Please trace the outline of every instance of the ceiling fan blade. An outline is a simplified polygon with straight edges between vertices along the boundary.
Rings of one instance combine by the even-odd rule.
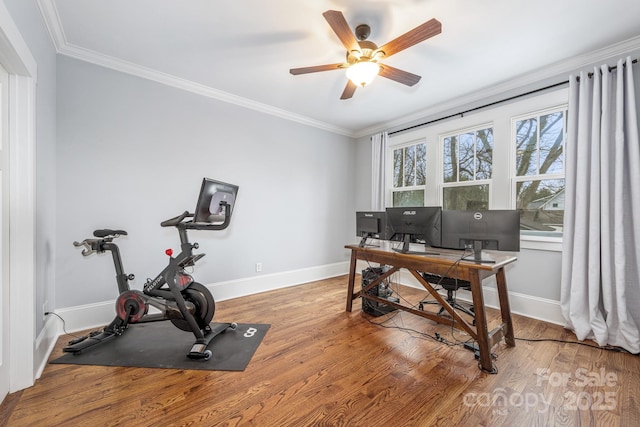
[[[350,80],[348,80],[344,90],[340,98],[341,100],[350,99],[353,95],[357,87],[357,85]]]
[[[360,49],[357,39],[352,31],[343,15],[340,11],[328,10],[322,14],[340,40],[348,52],[354,51],[359,51]]]
[[[381,63],[379,75],[381,76],[409,86],[415,85],[422,77],[417,75],[392,67]]]
[[[310,73],[326,71],[335,70],[345,67],[343,63],[337,63],[335,64],[330,64],[315,66],[298,68],[294,68],[290,69],[290,73],[293,75],[305,74]]]
[[[388,57],[436,35],[441,34],[441,24],[437,19],[432,19],[415,28],[402,35],[380,47],[378,50],[384,52],[384,58]]]

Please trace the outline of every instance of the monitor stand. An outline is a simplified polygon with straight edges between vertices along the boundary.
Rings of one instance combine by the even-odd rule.
[[[369,234],[365,234],[367,235],[362,236],[359,246],[360,248],[369,247],[380,247],[377,245],[372,245],[374,244],[367,245],[366,242],[369,237],[371,237],[371,235]]]
[[[466,261],[472,261],[478,263],[495,263],[495,260],[482,259],[482,250],[483,240],[473,240],[473,259],[465,255],[462,259]]]
[[[404,234],[403,239],[403,245],[401,249],[395,248],[393,248],[394,251],[405,254],[424,255],[440,255],[439,253],[431,252],[416,251],[412,251],[409,249],[410,245],[411,235],[409,234]]]

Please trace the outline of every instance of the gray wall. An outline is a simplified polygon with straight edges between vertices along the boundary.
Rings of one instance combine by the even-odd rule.
[[[55,159],[56,139],[56,53],[35,1],[15,0],[4,0],[5,5],[37,63],[36,112],[35,144],[36,154],[36,267],[36,331],[41,331],[43,324],[43,305],[46,301],[48,309],[53,310],[55,306],[55,240],[56,170]]]
[[[140,290],[145,278],[155,276],[166,264],[165,248],[179,249],[178,233],[172,228],[160,228],[160,222],[187,210],[194,211],[201,180],[204,176],[240,185],[240,190],[231,225],[226,231],[193,231],[191,237],[207,255],[197,266],[195,278],[205,284],[324,265],[345,261],[345,236],[353,235],[356,147],[352,139],[239,107],[69,58],[58,57],[57,83],[58,145],[57,155],[58,187],[56,208],[57,222],[57,307],[62,308],[111,300],[118,294],[109,255],[83,258],[71,242],[90,237],[93,230],[99,228],[124,228],[130,235],[119,239],[126,271],[138,276],[132,286]],[[262,262],[263,272],[255,273],[255,262]]]

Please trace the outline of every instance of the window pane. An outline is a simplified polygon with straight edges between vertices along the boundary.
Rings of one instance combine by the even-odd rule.
[[[426,185],[426,144],[417,144],[416,147],[416,180],[415,185]]]
[[[552,232],[562,233],[564,210],[565,179],[555,179],[553,180],[535,180],[519,182],[516,184],[517,200],[517,209],[521,211],[521,229],[526,230]]]
[[[524,176],[537,174],[537,118],[533,118],[516,122],[516,176]]]
[[[404,186],[411,186],[415,185],[415,167],[416,153],[415,146],[413,145],[405,148],[404,163]]]
[[[393,153],[393,163],[394,161],[393,170],[393,187],[395,188],[402,187],[403,179],[402,169],[403,153],[403,149],[395,149]]]
[[[409,191],[397,191],[393,192],[393,207],[416,206],[424,206],[424,190],[411,190]]]
[[[457,140],[456,136],[451,136],[443,139],[444,164],[443,171],[443,179],[445,183],[450,182],[457,182],[457,152],[456,148]]]
[[[455,187],[447,187],[443,188],[443,209],[450,210],[487,210],[489,207],[489,184],[483,184],[481,185],[475,185]]]
[[[459,165],[459,181],[469,181],[474,179],[475,167],[475,139],[473,133],[467,133],[459,136],[459,154],[460,158]]]
[[[540,144],[539,148],[540,166],[539,174],[558,173],[563,173],[563,161],[562,157],[563,149],[563,139],[564,135],[563,112],[557,112],[552,114],[546,115],[540,117]]]
[[[492,169],[493,136],[493,129],[491,128],[481,130],[476,133],[476,160],[477,164],[475,180],[487,179],[491,179]]]

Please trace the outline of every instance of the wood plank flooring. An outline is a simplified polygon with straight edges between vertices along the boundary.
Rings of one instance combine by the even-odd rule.
[[[214,320],[247,323],[268,323],[272,326],[244,372],[194,371],[48,364],[35,386],[8,396],[0,409],[0,426],[245,426],[472,426],[632,426],[640,420],[640,357],[579,345],[556,342],[532,342],[517,340],[515,349],[500,343],[494,349],[498,374],[481,373],[472,353],[460,345],[469,338],[463,333],[402,311],[375,318],[363,314],[357,301],[351,314],[345,311],[347,276],[334,278],[217,303]],[[575,335],[558,326],[514,315],[516,338],[575,340]],[[397,287],[403,298],[415,304],[425,293],[413,288]],[[68,337],[61,337],[51,357],[58,357]],[[496,311],[489,310],[490,322],[499,323]]]

